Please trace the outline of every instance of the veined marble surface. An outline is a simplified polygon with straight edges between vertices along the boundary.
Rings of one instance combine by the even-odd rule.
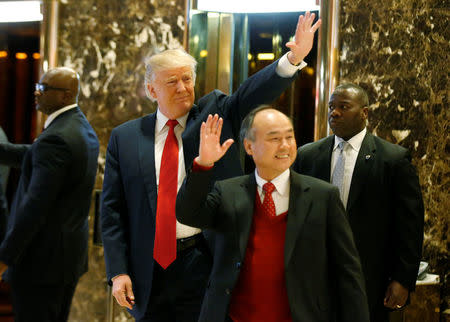
[[[448,75],[449,71],[449,50],[450,30],[448,26],[450,14],[449,2],[441,0],[394,0],[380,1],[342,0],[340,19],[340,82],[348,81],[356,83],[367,89],[371,103],[369,114],[369,130],[381,137],[408,148],[411,152],[420,179],[425,205],[425,230],[423,259],[430,262],[431,270],[440,275],[443,286],[443,309],[450,306],[449,243],[449,219],[450,199],[448,194],[450,185],[449,166],[450,134],[450,120]]]
[[[83,0],[61,0],[59,7],[58,50],[58,64],[74,68],[81,76],[81,90],[79,102],[81,108],[94,128],[100,140],[99,172],[97,177],[96,188],[101,190],[104,168],[106,147],[112,129],[123,122],[140,117],[154,111],[157,106],[146,98],[143,84],[145,71],[144,63],[146,56],[159,50],[182,47],[184,30],[185,0],[109,0],[105,1]],[[103,248],[91,244],[89,258],[89,272],[82,277],[77,287],[71,310],[70,321],[106,321],[106,282],[103,255]],[[132,321],[129,314],[115,305],[115,321]],[[93,204],[90,219],[90,226],[92,231],[94,217]]]

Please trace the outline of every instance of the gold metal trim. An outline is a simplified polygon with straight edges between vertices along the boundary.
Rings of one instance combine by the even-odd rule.
[[[39,70],[39,79],[48,69],[57,67],[58,61],[58,28],[59,6],[59,2],[55,0],[43,0],[41,5],[43,16],[43,20],[41,25],[40,44],[40,52],[41,58]],[[36,131],[35,136],[37,137],[40,133],[45,123],[46,117],[42,112],[38,112],[36,116]]]
[[[328,135],[330,131],[327,120],[328,108],[328,102],[332,92],[337,85],[339,68],[338,64],[339,60],[339,52],[338,48],[339,34],[339,0],[321,0],[320,9],[320,14],[322,21],[322,25],[319,30],[318,45],[316,92],[315,123],[314,140],[318,140]]]

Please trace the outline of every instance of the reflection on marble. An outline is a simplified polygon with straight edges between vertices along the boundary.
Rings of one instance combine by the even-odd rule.
[[[156,106],[146,98],[143,85],[145,68],[144,63],[145,57],[150,53],[164,49],[181,47],[184,31],[185,0],[121,1],[61,0],[59,5],[58,52],[58,64],[71,67],[81,74],[81,92],[79,100],[81,108],[96,131],[100,141],[99,172],[95,189],[101,189],[105,158],[105,152],[111,130],[116,126],[128,120],[133,119],[154,111]],[[91,244],[89,258],[89,272],[81,278],[76,291],[70,316],[70,321],[106,321],[106,291],[105,270],[103,258],[103,248]],[[131,321],[129,314],[115,305],[115,321]],[[93,227],[94,213],[92,208],[89,227]]]
[[[423,259],[430,262],[432,271],[440,275],[443,282],[443,299],[442,308],[450,307],[450,269],[448,252],[449,236],[448,228],[449,224],[448,210],[450,206],[449,190],[450,114],[448,96],[449,32],[448,24],[450,13],[449,1],[437,0],[390,0],[384,1],[342,0],[340,20],[340,82],[350,81],[359,84],[368,91],[371,104],[369,114],[370,130],[388,140],[406,147],[410,150],[420,178],[426,211],[425,216],[425,233]]]

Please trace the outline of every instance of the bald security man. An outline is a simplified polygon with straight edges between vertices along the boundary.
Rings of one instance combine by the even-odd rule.
[[[18,187],[12,204],[5,238],[0,247],[0,272],[11,285],[15,322],[34,321],[66,321],[76,285],[81,275],[87,271],[88,237],[88,215],[96,173],[99,148],[97,136],[77,104],[79,88],[79,77],[76,72],[68,68],[56,68],[48,71],[36,85],[35,98],[37,109],[48,116],[44,131],[32,145],[0,144],[0,163],[15,167],[21,167],[21,174]]]

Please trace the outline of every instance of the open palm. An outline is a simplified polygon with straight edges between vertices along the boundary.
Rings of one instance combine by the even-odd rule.
[[[305,16],[300,15],[296,29],[294,40],[285,44],[290,49],[290,53],[288,57],[291,63],[296,64],[300,63],[308,54],[312,48],[314,37],[316,30],[320,27],[321,23],[321,18],[313,25],[312,24],[315,18],[315,14],[306,11]]]
[[[208,116],[207,121],[202,123],[200,131],[200,139],[199,156],[196,161],[200,165],[207,166],[211,166],[223,156],[229,148],[234,141],[233,139],[229,139],[225,141],[221,146],[220,142],[220,138],[223,124],[223,119],[216,114],[214,116],[210,115]]]

